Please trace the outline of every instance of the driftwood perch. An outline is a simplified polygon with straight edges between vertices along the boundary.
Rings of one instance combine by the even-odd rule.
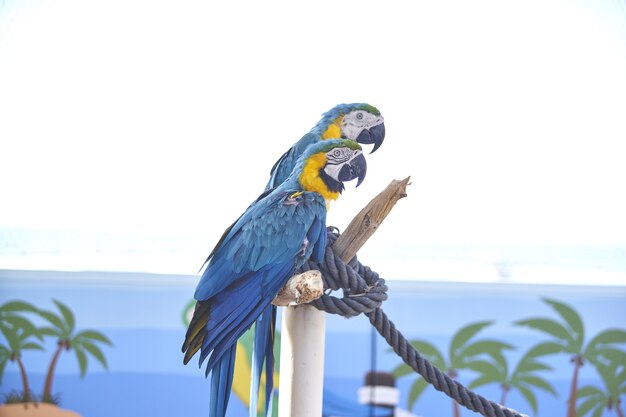
[[[355,216],[346,229],[339,237],[333,246],[335,252],[346,264],[356,255],[358,251],[373,234],[378,228],[387,215],[392,209],[398,200],[407,196],[406,192],[406,188],[409,184],[410,176],[402,180],[392,180],[390,184],[380,193],[375,197]]]
[[[320,271],[316,270],[311,270],[291,277],[285,286],[281,289],[272,302],[275,306],[287,306],[292,305],[305,304],[317,299],[323,295],[324,285]]]
[[[346,229],[334,243],[333,248],[336,253],[346,264],[354,257],[358,251],[373,234],[399,199],[406,197],[406,188],[409,184],[410,176],[402,180],[394,180],[380,193],[375,197],[355,216]],[[291,277],[272,302],[273,305],[281,306],[305,304],[318,298],[323,294],[323,286],[320,271],[309,271]]]

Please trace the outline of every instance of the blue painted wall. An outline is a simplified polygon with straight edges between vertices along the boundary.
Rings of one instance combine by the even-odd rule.
[[[62,353],[52,391],[61,394],[61,407],[75,411],[86,417],[135,416],[205,416],[208,412],[208,382],[196,365],[183,366],[180,348],[185,330],[181,316],[192,295],[196,278],[187,276],[167,276],[147,274],[37,272],[0,270],[0,303],[16,299],[28,301],[42,308],[54,309],[51,299],[57,299],[68,305],[76,315],[78,329],[92,328],[105,334],[114,343],[113,347],[102,347],[110,367],[107,372],[92,358],[85,379],[80,378],[78,365],[73,353]],[[560,300],[573,306],[582,316],[589,337],[610,327],[626,328],[626,287],[582,287],[488,284],[392,282],[384,310],[407,337],[426,339],[446,352],[452,334],[468,323],[480,320],[496,320],[495,324],[482,332],[481,336],[506,341],[520,348],[506,355],[513,365],[527,348],[544,339],[538,333],[511,325],[512,321],[533,316],[556,317],[551,309],[539,299],[544,296]],[[363,317],[348,319],[328,315],[325,374],[325,388],[353,401],[375,354],[378,371],[391,371],[401,360],[389,351],[385,341],[380,337],[372,344],[370,323]],[[567,356],[556,355],[549,361],[556,371],[544,374],[561,395],[558,399],[538,392],[540,417],[563,415],[572,369]],[[55,344],[50,340],[46,352],[25,352],[24,361],[34,391],[40,392]],[[426,417],[451,415],[451,401],[442,394],[428,387],[412,411]],[[16,366],[8,364],[0,393],[22,388]],[[228,412],[229,416],[248,416],[245,408],[233,395]],[[507,406],[531,413],[526,403],[515,393],[511,393]],[[407,392],[413,377],[397,380],[402,393],[401,406],[406,408]],[[581,383],[600,383],[590,366],[582,369]],[[478,391],[496,401],[501,396],[497,386],[488,386]],[[466,383],[472,375],[461,373],[460,380]],[[476,415],[463,409],[462,415]]]

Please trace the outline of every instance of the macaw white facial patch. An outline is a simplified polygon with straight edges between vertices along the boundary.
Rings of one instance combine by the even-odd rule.
[[[355,140],[364,129],[370,129],[373,127],[385,123],[383,117],[379,115],[377,116],[364,110],[354,110],[345,115],[341,123],[341,128],[343,136],[348,139]]]
[[[324,169],[325,173],[335,180],[339,182],[339,173],[344,164],[349,162],[357,156],[363,152],[360,150],[355,150],[345,147],[333,149],[326,154],[327,161]]]

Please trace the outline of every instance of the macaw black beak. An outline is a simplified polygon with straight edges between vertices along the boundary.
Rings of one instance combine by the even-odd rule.
[[[361,184],[366,175],[367,167],[366,161],[364,156],[361,152],[355,157],[350,162],[343,165],[338,175],[338,180],[342,182],[346,182],[358,178],[356,186],[357,187]]]
[[[383,122],[369,129],[364,129],[359,135],[356,140],[358,142],[364,144],[374,144],[373,150],[369,153],[373,153],[382,145],[385,135],[385,127]]]

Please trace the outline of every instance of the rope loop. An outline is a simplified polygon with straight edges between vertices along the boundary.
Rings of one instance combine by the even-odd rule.
[[[486,417],[528,417],[516,411],[493,402],[473,392],[435,367],[417,351],[395,326],[380,307],[387,298],[387,284],[377,273],[359,262],[356,256],[347,264],[333,253],[332,246],[340,234],[337,228],[330,226],[327,230],[327,245],[323,262],[319,263],[309,261],[300,268],[299,273],[309,270],[320,270],[325,288],[328,292],[318,299],[310,303],[319,310],[348,317],[353,317],[363,313],[369,318],[370,322],[404,362],[436,389],[444,393],[461,405]],[[342,290],[344,295],[340,298],[330,295],[332,291]]]
[[[325,289],[329,291],[316,300],[309,303],[321,310],[333,314],[337,314],[347,317],[357,316],[362,313],[366,314],[378,309],[387,298],[387,286],[384,279],[380,278],[378,274],[369,268],[364,266],[357,260],[356,256],[347,264],[337,257],[332,249],[332,245],[339,235],[338,230],[329,226],[327,236],[327,244],[324,261],[320,264],[310,261],[306,263],[300,268],[299,273],[314,269],[321,271]],[[330,295],[331,291],[343,290],[343,294],[341,298]]]

